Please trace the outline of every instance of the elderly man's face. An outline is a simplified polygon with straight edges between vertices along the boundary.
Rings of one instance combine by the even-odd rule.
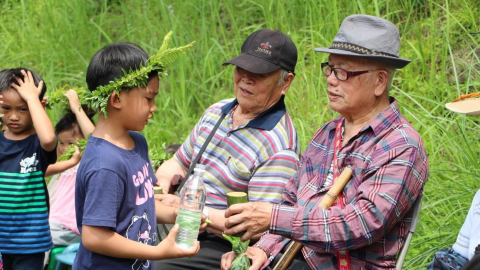
[[[363,115],[373,110],[375,106],[375,101],[377,93],[375,91],[375,81],[374,77],[376,72],[385,72],[380,70],[371,72],[352,77],[345,81],[341,81],[336,78],[333,71],[326,79],[328,86],[328,96],[331,108],[336,111],[347,117],[350,116]],[[348,71],[357,71],[370,70],[374,69],[366,60],[358,57],[335,55],[331,54],[329,57],[329,65],[335,68],[341,68]]]
[[[283,83],[279,85],[279,80],[281,71],[279,70],[271,73],[263,74],[257,74],[251,73],[238,67],[235,68],[233,79],[234,77],[234,89],[238,103],[244,113],[259,114],[272,106],[287,92],[289,85]],[[288,75],[294,77],[291,73]]]

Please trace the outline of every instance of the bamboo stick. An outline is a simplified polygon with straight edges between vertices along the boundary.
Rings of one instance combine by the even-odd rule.
[[[338,178],[334,180],[334,184],[323,198],[319,205],[321,207],[326,210],[334,203],[338,196],[350,179],[352,175],[352,171],[349,167],[345,167],[344,169]],[[289,265],[295,256],[301,249],[303,247],[301,243],[293,241],[291,241],[285,252],[272,270],[285,270]]]
[[[234,204],[243,203],[249,202],[248,201],[248,197],[247,193],[243,192],[228,192],[227,195],[227,206],[229,207]],[[242,235],[246,232],[244,231],[233,235],[231,236],[239,237],[244,236]]]

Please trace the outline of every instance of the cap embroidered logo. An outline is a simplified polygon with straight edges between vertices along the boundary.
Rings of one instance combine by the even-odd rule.
[[[272,53],[269,49],[271,49],[272,46],[268,43],[270,42],[265,42],[267,43],[261,43],[260,46],[262,47],[258,47],[255,51],[256,52],[260,52],[265,53],[271,56],[271,52]]]

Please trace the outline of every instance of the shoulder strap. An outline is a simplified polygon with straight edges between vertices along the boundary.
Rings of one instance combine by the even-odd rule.
[[[183,178],[180,183],[177,189],[180,192],[182,188],[186,181],[190,176],[193,172],[194,169],[196,165],[199,161],[202,155],[212,138],[221,123],[227,114],[223,113],[222,114],[220,118],[217,122],[204,143],[198,154],[192,163],[187,173]]]

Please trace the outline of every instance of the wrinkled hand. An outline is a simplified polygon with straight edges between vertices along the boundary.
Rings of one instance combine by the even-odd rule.
[[[186,250],[179,248],[175,241],[175,237],[179,229],[179,225],[175,224],[171,230],[166,238],[162,241],[161,241],[157,247],[159,255],[159,259],[173,258],[186,257],[191,257],[198,253],[200,246],[199,241],[196,241],[192,249]]]
[[[180,204],[180,199],[179,197],[172,194],[156,194],[155,197],[156,200],[158,200],[164,204],[175,208],[178,208]]]
[[[227,209],[225,213],[226,220],[224,233],[228,235],[233,235],[245,231],[245,234],[241,237],[241,241],[245,241],[252,238],[255,235],[269,230],[270,226],[272,209],[273,205],[265,202],[250,202],[248,203],[234,204]]]
[[[30,71],[26,72],[24,71],[26,70],[21,70],[22,75],[24,76],[23,81],[22,78],[15,77],[18,83],[18,85],[14,83],[11,84],[11,87],[15,89],[19,94],[22,98],[24,100],[28,103],[30,101],[35,100],[39,100],[39,96],[41,92],[43,85],[43,81],[39,81],[38,87],[36,86],[35,85],[32,73]]]
[[[206,217],[202,212],[201,220],[201,224],[199,230],[199,234],[203,233],[205,230],[208,224],[206,221]]]
[[[171,178],[167,178],[163,176],[162,175],[158,170],[156,174],[158,180],[157,184],[161,187],[162,187],[162,193],[167,194],[169,194],[170,189],[172,185],[174,185],[178,184],[181,179],[181,175],[177,174],[176,174]]]
[[[260,269],[267,260],[268,258],[266,254],[262,249],[254,247],[248,247],[246,253],[247,257],[251,260],[251,267],[247,270],[256,270]],[[229,270],[233,261],[236,257],[235,253],[232,251],[222,255],[221,262],[221,269],[224,270]]]
[[[68,98],[71,111],[75,114],[78,112],[80,112],[82,109],[80,104],[78,95],[75,90],[71,89],[69,89],[64,95]]]

